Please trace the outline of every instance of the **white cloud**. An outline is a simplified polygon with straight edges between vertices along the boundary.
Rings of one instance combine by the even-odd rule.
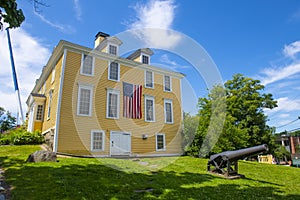
[[[16,70],[19,86],[21,97],[22,104],[24,114],[26,111],[26,105],[25,103],[29,94],[33,88],[35,81],[38,77],[50,54],[49,49],[44,46],[38,38],[34,38],[21,28],[10,30],[11,39]],[[0,88],[0,106],[10,111],[16,115],[18,108],[17,98],[15,94],[12,78],[11,66],[6,31],[0,31],[0,44],[1,48],[0,61],[1,59],[0,68],[1,68],[0,73],[1,82],[2,86]]]
[[[58,23],[51,22],[50,20],[46,19],[47,18],[39,13],[35,12],[33,13],[37,16],[44,22],[52,27],[53,27],[57,29],[63,33],[70,34],[74,33],[75,31],[75,30],[72,26]]]
[[[265,85],[273,83],[277,81],[285,79],[290,77],[300,72],[300,63],[293,63],[289,65],[284,67],[278,68],[267,68],[262,71],[263,77],[262,75],[261,81],[263,85]]]
[[[175,10],[176,6],[173,0],[150,0],[147,4],[143,5],[144,4],[138,4],[133,8],[136,12],[136,20],[127,27],[131,29],[134,34],[143,39],[147,46],[153,45],[162,49],[172,48],[176,46],[179,42],[181,38],[180,35],[171,30],[174,18],[175,18]]]
[[[285,45],[283,52],[285,56],[290,58],[295,59],[295,57],[299,52],[300,54],[300,41],[295,41],[297,42],[294,42],[288,45]]]
[[[73,7],[75,11],[76,15],[76,18],[78,21],[82,21],[82,13],[81,8],[79,2],[79,0],[74,0],[74,7]]]
[[[275,108],[271,110],[267,109],[265,111],[269,114],[277,112],[278,114],[279,110],[281,112],[286,112],[299,111],[300,109],[300,99],[291,99],[287,97],[282,97],[277,99],[276,98],[278,107]]]
[[[181,65],[179,64],[175,61],[170,59],[168,55],[169,54],[163,54],[160,58],[160,62],[161,62],[168,65],[168,68],[170,68],[174,70],[175,69],[184,69],[191,68],[191,66]]]

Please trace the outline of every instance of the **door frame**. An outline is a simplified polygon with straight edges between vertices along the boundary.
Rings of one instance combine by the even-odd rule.
[[[131,132],[119,131],[115,131],[111,130],[110,133],[109,148],[109,153],[111,157],[112,155],[112,151],[111,145],[112,141],[112,136],[114,133],[119,134],[128,134],[130,138],[130,140],[129,147],[130,147],[128,156],[130,156],[132,152],[131,153],[132,147],[132,143],[131,145],[132,141],[132,137],[130,136],[132,136]],[[119,156],[117,155],[113,155],[114,156]],[[123,155],[118,155],[121,156]]]

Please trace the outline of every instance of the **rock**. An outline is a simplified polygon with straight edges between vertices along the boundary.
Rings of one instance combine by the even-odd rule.
[[[50,151],[42,150],[40,150],[35,152],[31,154],[30,154],[26,161],[27,162],[55,162],[57,161],[57,157],[55,153]]]
[[[0,187],[0,192],[5,191],[5,188],[1,186]]]

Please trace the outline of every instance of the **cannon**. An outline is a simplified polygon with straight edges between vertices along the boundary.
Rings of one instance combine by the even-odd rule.
[[[232,151],[227,151],[220,153],[212,155],[211,155],[207,165],[207,171],[210,172],[222,175],[225,177],[229,178],[233,178],[244,177],[243,175],[239,174],[238,173],[238,161],[239,159],[243,159],[251,155],[261,153],[268,150],[268,146],[265,144],[261,145],[260,145],[248,148]]]

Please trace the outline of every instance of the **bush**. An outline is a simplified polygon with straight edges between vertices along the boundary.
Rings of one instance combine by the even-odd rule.
[[[39,130],[32,133],[31,132],[27,132],[24,128],[17,128],[19,129],[11,130],[11,131],[7,133],[2,135],[0,139],[0,144],[3,145],[9,145],[7,144],[16,145],[20,145],[37,144],[41,144],[44,142],[44,138]]]

